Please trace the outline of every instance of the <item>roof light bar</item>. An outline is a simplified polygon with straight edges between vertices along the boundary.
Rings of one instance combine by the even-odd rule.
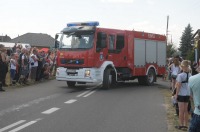
[[[67,27],[76,26],[98,26],[99,24],[99,22],[95,21],[93,22],[79,22],[69,23],[68,22]]]

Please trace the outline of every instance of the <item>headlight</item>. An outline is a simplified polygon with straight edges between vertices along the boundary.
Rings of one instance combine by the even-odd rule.
[[[90,77],[90,70],[85,70],[85,77]]]

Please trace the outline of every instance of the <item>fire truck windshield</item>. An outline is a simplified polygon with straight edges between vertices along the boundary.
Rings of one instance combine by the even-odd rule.
[[[94,32],[83,31],[81,32],[71,32],[63,33],[62,37],[61,35],[60,48],[63,49],[75,49],[73,50],[80,49],[87,49],[92,48],[93,44],[94,34]]]

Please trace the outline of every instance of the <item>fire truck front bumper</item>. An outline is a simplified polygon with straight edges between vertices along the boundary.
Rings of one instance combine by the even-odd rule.
[[[99,83],[103,81],[103,77],[101,73],[101,70],[96,68],[82,68],[72,69],[60,67],[58,68],[57,69],[56,76],[56,80],[61,81],[69,81],[82,82],[95,83]]]

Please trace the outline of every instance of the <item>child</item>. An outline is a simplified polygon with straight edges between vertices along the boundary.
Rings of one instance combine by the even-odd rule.
[[[15,54],[11,54],[10,65],[10,75],[12,84],[15,84],[16,82],[16,80],[14,80],[16,72],[16,67],[17,63],[16,59]]]
[[[49,79],[50,73],[50,68],[47,62],[43,67],[41,73],[42,78],[45,79]]]

